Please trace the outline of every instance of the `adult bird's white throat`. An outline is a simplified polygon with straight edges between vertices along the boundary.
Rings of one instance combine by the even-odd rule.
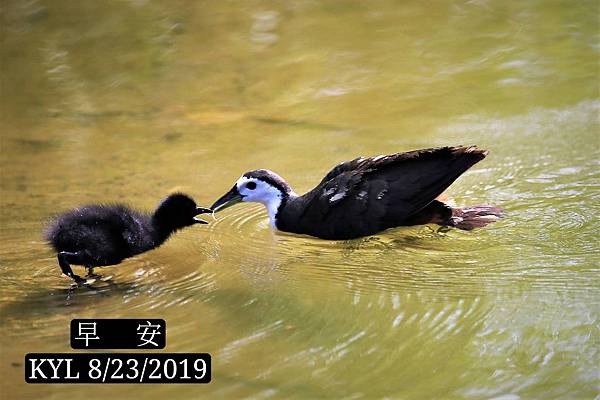
[[[370,158],[359,158],[341,163],[332,169],[315,188],[302,196],[298,196],[282,177],[271,171],[262,169],[248,172],[241,176],[231,189],[214,203],[211,209],[216,212],[240,202],[256,202],[264,204],[267,209],[272,226],[283,231],[310,235],[326,239],[348,239],[375,234],[391,227],[432,223],[468,230],[486,225],[502,217],[502,209],[485,205],[462,208],[453,208],[436,199],[448,186],[470,167],[484,158],[489,152],[471,147],[447,147],[427,149]]]

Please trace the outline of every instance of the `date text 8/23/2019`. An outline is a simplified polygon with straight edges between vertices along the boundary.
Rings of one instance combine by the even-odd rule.
[[[206,353],[158,353],[152,354],[130,353],[30,353],[25,356],[25,382],[30,383],[209,383],[211,379],[211,356]]]

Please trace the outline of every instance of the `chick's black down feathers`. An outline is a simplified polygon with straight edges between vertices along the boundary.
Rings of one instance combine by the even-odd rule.
[[[137,211],[121,204],[107,205],[90,205],[77,208],[57,216],[49,225],[44,233],[45,240],[59,253],[59,263],[65,274],[78,280],[70,269],[69,264],[84,265],[88,267],[116,265],[124,259],[160,246],[174,232],[187,226],[205,222],[195,218],[198,214],[211,211],[197,207],[194,201],[186,195],[178,193],[168,197],[161,203],[153,214]]]
[[[151,248],[157,241],[157,235],[151,223],[151,216],[131,209],[121,204],[114,205],[88,205],[67,212],[57,217],[45,232],[45,238],[57,252],[65,251],[70,252],[84,251],[88,253],[90,258],[90,265],[113,265],[126,258]]]

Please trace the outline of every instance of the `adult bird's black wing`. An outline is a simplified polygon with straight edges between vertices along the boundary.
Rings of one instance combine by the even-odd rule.
[[[297,233],[305,233],[324,238],[351,238],[372,234],[387,228],[400,225],[431,202],[464,172],[487,155],[487,151],[472,147],[442,147],[368,158],[358,158],[338,165],[331,170],[318,186],[297,200],[302,203],[302,211],[295,223]]]

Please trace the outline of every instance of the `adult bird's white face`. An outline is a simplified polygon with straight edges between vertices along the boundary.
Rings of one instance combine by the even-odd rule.
[[[242,176],[236,183],[236,187],[242,198],[241,201],[248,202],[256,202],[264,204],[268,208],[270,204],[276,203],[280,203],[283,195],[280,189],[266,182],[259,179]]]
[[[251,176],[251,172],[249,177],[248,174],[241,176],[231,190],[215,202],[211,208],[216,212],[222,210],[240,202],[257,202],[263,204],[267,209],[271,223],[275,228],[277,213],[279,208],[286,193],[283,192],[280,187],[270,183],[266,180]]]

